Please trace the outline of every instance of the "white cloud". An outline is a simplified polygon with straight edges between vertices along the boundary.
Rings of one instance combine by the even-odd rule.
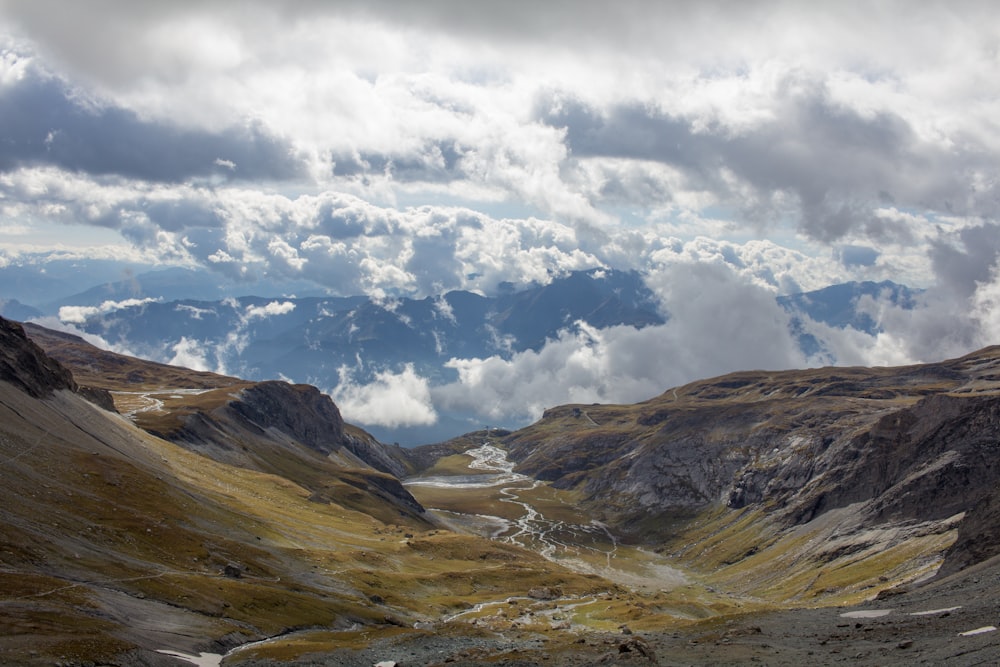
[[[972,304],[971,315],[978,323],[980,327],[979,342],[984,345],[1000,344],[1000,268],[999,264],[992,272],[990,281],[979,284],[971,300]]]
[[[179,312],[187,312],[192,319],[200,320],[209,315],[216,315],[215,311],[211,309],[201,308],[186,304],[180,304],[180,303],[175,306],[175,310]]]
[[[638,329],[624,325],[598,330],[580,323],[578,333],[563,332],[557,340],[550,340],[541,350],[516,353],[509,360],[496,355],[486,359],[453,359],[447,364],[460,374],[456,382],[432,389],[435,404],[443,411],[470,412],[496,420],[521,422],[538,418],[546,407],[568,403],[633,402],[649,398],[675,386],[698,379],[743,369],[783,369],[808,365],[788,329],[788,316],[775,304],[773,292],[741,282],[736,273],[724,267],[699,264],[690,266],[676,265],[662,276],[663,285],[658,286],[671,316],[666,324]]]
[[[349,422],[393,428],[420,425],[430,425],[436,423],[438,417],[431,400],[430,387],[427,380],[416,373],[412,364],[407,364],[399,374],[388,371],[376,373],[374,381],[363,385],[355,383],[350,369],[340,368],[340,383],[329,392],[345,419]]]
[[[247,321],[255,319],[261,319],[288,314],[296,308],[295,303],[291,301],[277,302],[279,301],[272,301],[263,306],[247,306],[244,316]]]
[[[208,371],[213,370],[207,360],[205,347],[202,341],[182,337],[178,342],[171,347],[173,355],[166,363],[199,371]]]
[[[142,299],[128,299],[120,301],[106,300],[98,306],[63,306],[59,308],[59,321],[68,324],[85,324],[88,318],[97,315],[105,315],[121,309],[136,307],[159,300],[155,298],[146,298]]]

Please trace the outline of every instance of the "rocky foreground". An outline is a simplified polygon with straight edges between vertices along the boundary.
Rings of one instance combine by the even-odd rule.
[[[627,633],[585,633],[572,640],[518,632],[461,639],[429,633],[376,643],[364,649],[335,651],[321,656],[303,657],[294,664],[319,666],[368,667],[380,663],[402,667],[422,665],[508,666],[559,665],[580,667],[588,665],[659,665],[663,667],[699,665],[765,665],[797,667],[803,665],[994,665],[1000,663],[1000,640],[998,636],[1000,577],[996,563],[992,562],[975,569],[886,599],[851,607],[805,608],[720,618],[666,632]],[[239,664],[269,667],[284,663],[266,660],[250,660]]]

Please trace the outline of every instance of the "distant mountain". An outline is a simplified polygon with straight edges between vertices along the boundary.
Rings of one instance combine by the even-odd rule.
[[[900,308],[911,309],[916,305],[916,299],[922,291],[913,289],[890,281],[876,282],[867,281],[844,283],[809,292],[777,297],[777,303],[793,316],[792,329],[798,336],[799,344],[804,353],[811,356],[823,351],[823,344],[812,335],[803,331],[802,314],[811,319],[838,328],[850,327],[871,335],[878,333],[880,325],[867,310],[858,306],[865,297],[873,301],[884,301]]]
[[[196,270],[178,267],[173,267],[151,271],[130,273],[127,277],[97,285],[87,290],[69,295],[47,305],[49,310],[56,310],[59,306],[70,305],[96,306],[108,300],[115,301],[150,298],[171,301],[183,299],[206,301],[220,300],[227,297],[251,294],[265,296],[270,295],[295,294],[304,295],[321,293],[312,282],[304,281],[289,281],[278,283],[266,280],[249,283],[236,283],[223,279],[218,273],[200,269]]]
[[[457,371],[447,365],[450,359],[488,358],[495,355],[509,361],[516,353],[540,349],[563,330],[575,330],[579,321],[598,329],[621,324],[641,328],[666,322],[659,305],[639,273],[609,270],[576,271],[546,284],[489,297],[461,290],[423,299],[313,296],[281,297],[248,296],[210,299],[170,299],[165,295],[215,289],[199,273],[176,269],[138,275],[134,282],[120,282],[85,292],[71,299],[82,305],[140,297],[160,300],[108,310],[65,309],[64,316],[81,329],[146,358],[216,369],[255,380],[286,379],[331,389],[341,384],[341,369],[347,369],[352,383],[370,384],[382,371],[401,372],[409,365],[433,387],[457,380]],[[847,283],[808,293],[779,297],[777,302],[789,312],[802,349],[809,355],[822,351],[822,343],[804,330],[805,317],[837,327],[851,326],[871,334],[878,325],[859,305],[861,297],[886,298],[903,307],[912,307],[916,292],[898,284],[888,283]],[[389,428],[368,425],[379,438],[411,444],[439,440],[486,424],[468,422],[474,416],[440,413],[436,425]]]
[[[98,283],[121,280],[123,277],[145,269],[128,262],[109,260],[88,260],[84,262],[73,259],[50,258],[34,264],[12,262],[0,268],[0,299],[15,299],[24,304],[29,304],[48,314],[54,314],[55,310],[48,306],[54,303],[58,306],[61,300],[84,287]]]
[[[915,298],[922,292],[890,281],[875,282],[865,281],[840,284],[809,292],[777,297],[777,303],[790,312],[799,312],[808,314],[813,320],[837,327],[851,327],[872,335],[877,332],[878,325],[870,313],[858,309],[858,302],[863,297],[885,300],[894,305],[904,308],[912,308],[915,304]]]
[[[3,311],[4,315],[18,321],[44,315],[55,315],[61,306],[98,306],[104,302],[151,298],[166,301],[185,299],[212,301],[241,295],[277,296],[291,294],[302,296],[316,296],[324,293],[309,281],[276,281],[265,278],[254,281],[234,281],[209,270],[178,267],[159,268],[129,262],[109,260],[88,260],[84,262],[71,259],[50,258],[29,264],[13,263],[0,267],[0,302],[19,302],[33,311],[29,314],[22,310]]]
[[[408,363],[434,383],[456,379],[455,372],[444,365],[451,358],[509,357],[516,352],[540,348],[563,329],[573,329],[579,320],[597,328],[623,324],[639,327],[664,322],[653,296],[637,272],[591,271],[573,273],[545,285],[493,297],[457,290],[438,297],[378,301],[365,297],[306,297],[284,298],[244,297],[215,300],[186,299],[143,303],[101,313],[89,312],[74,323],[82,329],[152,360],[169,361],[186,340],[207,368],[217,368],[252,379],[284,378],[328,388],[337,385],[339,368],[349,367],[356,382],[368,382],[382,369],[398,370]]]
[[[0,299],[0,316],[9,319],[17,321],[24,321],[36,318],[41,317],[44,313],[36,308],[22,303],[15,299]]]

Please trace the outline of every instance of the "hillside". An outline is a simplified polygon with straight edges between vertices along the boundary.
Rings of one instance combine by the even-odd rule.
[[[540,421],[503,439],[519,471],[579,494],[581,504],[625,534],[627,538],[711,567],[719,581],[739,582],[741,590],[805,600],[835,592],[874,590],[934,573],[939,565],[948,573],[1000,553],[994,514],[1000,440],[1000,348],[993,347],[946,363],[899,368],[831,368],[802,371],[737,373],[672,389],[651,401],[629,406],[579,405],[549,409]],[[816,565],[836,566],[840,579],[816,576]],[[777,580],[774,565],[788,562]]]
[[[286,658],[319,646],[350,648],[401,635],[425,636],[444,618],[480,601],[525,594],[532,586],[553,585],[574,594],[605,588],[604,582],[570,573],[523,549],[434,529],[392,476],[359,463],[347,468],[333,455],[324,470],[320,457],[308,458],[287,419],[260,422],[261,413],[229,415],[213,423],[215,443],[200,453],[152,435],[83,397],[69,372],[26,338],[20,325],[0,320],[3,377],[0,381],[0,630],[0,661],[4,664],[59,664],[170,665],[179,662],[156,651],[221,651],[250,641],[301,630],[309,641],[283,650]],[[192,406],[182,387],[142,387],[143,396],[164,395],[163,414],[171,412],[171,395],[206,421],[219,409],[200,402]],[[258,388],[268,397],[272,387],[199,376],[193,380],[239,394]],[[251,466],[218,461],[210,447],[226,442]],[[456,638],[469,634],[468,625],[447,628]],[[289,393],[305,393],[302,405],[311,406],[310,392],[290,386]],[[262,409],[264,403],[239,399],[234,404]],[[185,373],[177,370],[163,381],[172,385]],[[121,408],[126,394],[117,386],[115,398]],[[306,440],[317,434],[305,427],[298,434]],[[391,481],[386,491],[372,479]],[[306,473],[305,460],[318,468]],[[285,456],[272,459],[280,445]],[[257,426],[257,439],[246,436]]]
[[[0,321],[0,663],[33,665],[177,665],[183,653],[229,664],[396,665],[789,664],[991,663],[1000,657],[993,600],[1000,589],[996,456],[1000,433],[1000,347],[948,362],[904,368],[747,372],[692,383],[635,406],[575,405],[551,408],[539,422],[520,431],[485,430],[413,451],[384,446],[341,419],[335,404],[312,387],[191,372],[102,352],[71,336]]]
[[[386,501],[398,506],[383,518],[388,518],[397,510],[418,519],[423,508],[400,486],[397,477],[406,470],[401,456],[358,429],[347,428],[333,402],[314,387],[280,382],[250,382],[220,375],[169,366],[99,350],[77,337],[29,324],[25,328],[34,341],[73,372],[85,388],[109,392],[118,411],[129,416],[136,425],[151,433],[220,462],[286,477],[312,491],[318,499],[334,499],[358,509],[383,507]]]

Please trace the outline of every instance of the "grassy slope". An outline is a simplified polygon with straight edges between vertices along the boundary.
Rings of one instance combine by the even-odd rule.
[[[147,434],[65,396],[43,403],[4,393],[0,464],[3,522],[0,531],[0,591],[0,662],[30,662],[34,650],[48,664],[51,656],[95,660],[135,647],[205,649],[212,638],[230,643],[298,628],[317,629],[246,653],[284,659],[409,633],[413,621],[439,621],[481,602],[485,606],[435,630],[446,633],[473,633],[485,628],[507,632],[518,622],[525,629],[550,633],[546,613],[564,615],[583,627],[613,631],[623,621],[638,629],[665,628],[711,616],[781,606],[851,603],[931,571],[955,536],[953,521],[911,526],[908,533],[851,534],[850,518],[836,512],[792,530],[754,509],[728,510],[716,505],[679,517],[670,527],[658,516],[659,549],[689,570],[690,582],[665,591],[632,592],[596,577],[577,574],[515,547],[392,520],[391,515],[351,510],[350,488],[322,497],[299,483],[303,468],[268,474],[211,461]],[[884,369],[844,369],[781,373],[745,373],[693,384],[636,406],[565,406],[512,438],[513,445],[531,448],[549,440],[572,450],[581,438],[608,444],[604,452],[575,452],[574,456],[612,457],[654,437],[666,417],[750,402],[783,407],[767,417],[779,426],[809,414],[837,411],[851,415],[906,406],[928,392],[979,393],[996,391],[997,379],[987,374],[972,380],[954,377],[955,371],[993,363],[995,348],[932,374]],[[496,514],[511,510],[495,496],[457,497],[428,490],[420,500]],[[571,521],[580,493],[544,486],[534,491],[534,504]],[[513,601],[533,587],[551,587],[576,608],[560,612],[560,602]],[[435,474],[461,472],[465,461],[458,444],[431,469]],[[215,398],[211,392],[197,399],[178,398],[159,419]],[[158,374],[135,376],[130,379],[144,390],[170,388],[175,379],[156,385]],[[221,396],[239,385],[237,380],[205,378],[204,388],[219,387]],[[227,563],[238,563],[246,573],[236,580],[220,574]],[[574,642],[574,635],[556,633],[549,648]],[[102,381],[111,386],[130,377],[125,368]],[[364,624],[364,631],[338,631],[354,621]],[[157,631],[167,620],[178,633]]]
[[[0,662],[15,663],[53,660],[108,660],[125,650],[140,648],[204,649],[220,637],[231,643],[299,628],[335,628],[360,623],[371,626],[371,637],[384,631],[394,633],[418,620],[434,621],[478,603],[524,594],[534,585],[558,586],[569,595],[607,589],[606,582],[565,571],[524,550],[469,536],[389,524],[335,504],[310,501],[311,492],[285,478],[217,463],[147,434],[66,393],[40,403],[0,383],[0,408],[4,413],[0,455],[2,523],[0,527],[0,629]],[[150,629],[168,615],[176,633],[136,630],[134,617],[148,617]],[[236,579],[222,575],[226,564],[238,564],[244,575]]]

